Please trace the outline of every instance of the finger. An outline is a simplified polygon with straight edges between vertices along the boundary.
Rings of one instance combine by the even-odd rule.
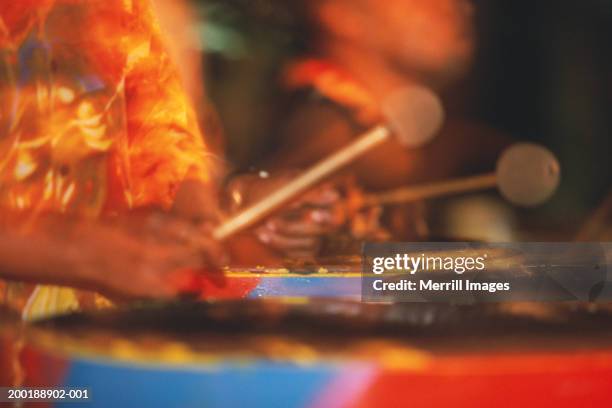
[[[297,209],[308,206],[315,207],[324,207],[332,205],[340,201],[341,197],[338,191],[334,188],[330,186],[325,186],[316,188],[305,193],[293,201],[291,203],[286,209]]]
[[[229,260],[221,243],[215,240],[209,235],[210,227],[205,225],[201,226],[196,226],[188,222],[182,220],[167,218],[162,221],[164,224],[163,232],[160,232],[161,236],[166,238],[165,242],[173,242],[183,246],[187,246],[196,251],[207,260],[205,264],[219,268],[229,262]]]
[[[170,298],[185,294],[191,294],[198,295],[202,293],[204,285],[204,280],[210,281],[218,285],[224,283],[223,274],[220,269],[212,268],[203,269],[207,264],[200,251],[190,250],[179,248],[173,250],[165,249],[155,251],[155,255],[147,257],[141,260],[136,272],[130,276],[130,284],[126,286],[124,280],[121,284],[114,289],[124,296],[135,298]],[[201,273],[205,270],[206,274]]]
[[[219,269],[228,264],[229,264],[229,257],[222,244],[211,237],[201,233],[196,242],[194,247],[205,260],[205,265]]]
[[[332,231],[336,230],[340,227],[345,224],[346,220],[346,214],[340,206],[336,206],[336,207],[325,209],[320,208],[318,209],[309,210],[306,215],[307,219],[311,220],[315,223],[326,227],[327,229]]]
[[[341,197],[338,191],[331,185],[325,185],[310,191],[305,194],[302,199],[303,202],[311,205],[318,206],[326,206],[331,205],[339,201]]]
[[[154,256],[148,257],[141,261],[137,274],[130,277],[130,286],[138,286],[138,292],[149,297],[162,297],[166,298],[175,296],[182,291],[192,290],[197,283],[195,279],[189,277],[193,274],[192,270],[202,266],[203,262],[201,256],[197,251],[193,251],[181,249],[172,250],[157,251]]]

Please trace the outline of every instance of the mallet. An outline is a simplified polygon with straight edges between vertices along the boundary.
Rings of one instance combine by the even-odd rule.
[[[432,198],[488,189],[497,187],[501,194],[510,202],[519,206],[529,207],[541,204],[550,198],[557,188],[560,181],[560,166],[555,156],[547,149],[539,145],[531,143],[517,143],[504,151],[498,160],[496,171],[492,173],[401,188],[380,193],[366,195],[356,206],[361,208],[370,206],[411,202]]]
[[[429,141],[441,127],[444,115],[442,106],[439,99],[431,90],[418,86],[413,86],[394,93],[385,101],[382,111],[388,121],[384,124],[378,125],[361,136],[354,142],[316,164],[293,180],[278,189],[262,200],[231,218],[215,229],[212,234],[217,240],[222,240],[257,223],[278,208],[314,186],[321,181],[390,138],[392,134],[398,137],[402,144],[408,147],[417,147]]]

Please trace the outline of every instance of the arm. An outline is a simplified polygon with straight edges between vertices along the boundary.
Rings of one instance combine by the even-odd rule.
[[[128,298],[151,297],[169,297],[178,294],[183,288],[175,280],[176,272],[186,268],[220,267],[219,260],[223,259],[222,249],[213,241],[202,238],[202,232],[199,227],[167,214],[145,211],[122,216],[111,220],[83,221],[60,215],[44,215],[37,220],[36,226],[24,233],[17,227],[22,214],[3,211],[4,221],[0,235],[0,276],[10,280],[55,284],[94,290],[113,297]]]

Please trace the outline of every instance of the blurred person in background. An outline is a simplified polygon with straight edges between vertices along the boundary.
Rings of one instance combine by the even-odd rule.
[[[414,84],[423,85],[440,92],[465,74],[470,65],[474,49],[472,4],[467,0],[392,0],[383,2],[371,0],[319,0],[292,3],[291,10],[299,16],[293,26],[300,36],[298,49],[302,52],[283,68],[279,76],[282,89],[273,103],[277,106],[267,130],[269,134],[254,139],[251,144],[260,152],[267,143],[266,160],[258,160],[258,164],[273,173],[288,169],[305,168],[350,143],[358,135],[384,120],[380,107],[391,93]],[[362,190],[379,191],[415,183],[457,176],[463,172],[492,171],[499,153],[507,144],[506,138],[477,126],[451,120],[429,145],[409,151],[396,141],[390,141],[366,154],[344,172],[350,181],[339,181],[335,189],[345,198]],[[386,209],[381,225],[377,220],[382,211],[374,207],[365,212],[344,214],[343,219],[354,221],[353,225],[347,225],[348,234],[359,240],[389,237],[384,229],[389,229],[394,239],[415,239],[428,236],[423,204],[393,206]],[[259,233],[265,238],[282,232],[269,230]],[[273,2],[266,10],[277,10]]]

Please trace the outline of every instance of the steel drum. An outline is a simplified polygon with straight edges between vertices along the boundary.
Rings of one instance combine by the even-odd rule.
[[[209,407],[216,406],[310,407],[413,406],[497,406],[606,405],[612,380],[612,315],[607,305],[567,303],[545,304],[515,303],[453,306],[446,304],[366,304],[350,300],[316,298],[278,299],[263,300],[185,301],[170,303],[146,303],[113,309],[62,316],[23,328],[15,322],[2,325],[6,349],[9,337],[18,338],[25,385],[76,387],[89,387],[93,400],[83,406]]]

